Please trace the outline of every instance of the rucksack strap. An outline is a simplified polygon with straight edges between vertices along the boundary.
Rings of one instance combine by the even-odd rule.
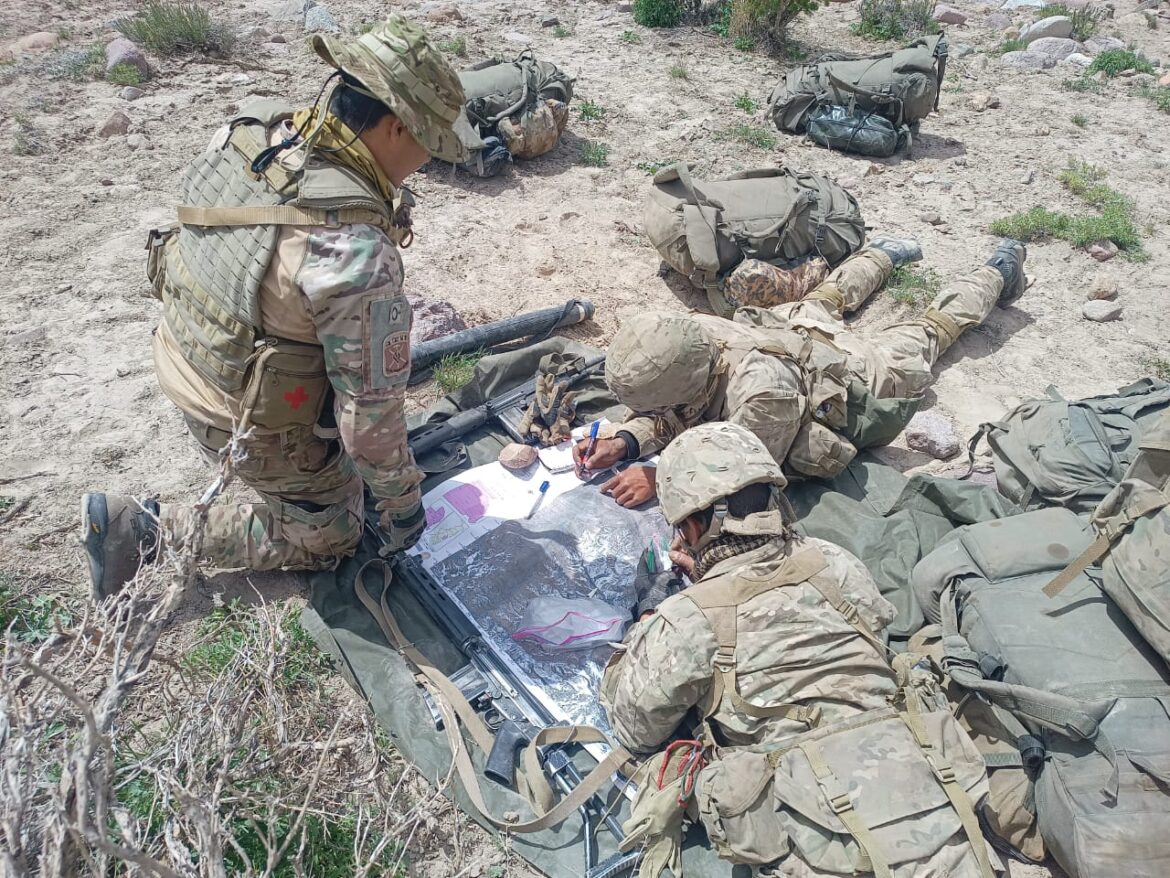
[[[330,210],[304,208],[293,205],[263,205],[228,207],[199,207],[185,205],[177,207],[178,221],[183,225],[206,227],[261,225],[322,226],[334,228],[348,224],[371,224],[384,229],[392,227],[388,216],[372,210],[357,208]]]

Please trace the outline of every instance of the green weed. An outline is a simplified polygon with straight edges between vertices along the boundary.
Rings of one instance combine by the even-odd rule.
[[[1089,73],[1104,71],[1108,77],[1114,77],[1126,70],[1132,69],[1139,73],[1154,73],[1154,67],[1145,57],[1130,50],[1109,49],[1096,56],[1088,69]]]
[[[37,67],[35,72],[43,72],[51,78],[78,81],[100,78],[105,64],[105,47],[100,43],[95,43],[84,49],[66,49],[48,58]]]
[[[553,34],[555,38],[565,38],[571,35],[572,31],[564,25],[559,24],[554,27]]]
[[[135,86],[140,84],[144,81],[144,77],[138,67],[129,63],[120,63],[113,66],[106,75],[106,79],[110,82],[116,85],[127,86]]]
[[[146,0],[140,12],[133,17],[114,20],[114,27],[130,40],[161,56],[194,53],[224,56],[229,55],[234,42],[234,34],[226,25],[213,21],[209,12],[195,2],[168,2],[164,0]]]
[[[593,101],[586,99],[581,102],[578,106],[578,110],[580,118],[585,121],[600,121],[606,114],[606,109]]]
[[[1111,240],[1130,260],[1143,261],[1148,258],[1142,247],[1141,236],[1132,216],[1132,205],[1126,197],[1102,182],[1106,172],[1085,162],[1072,161],[1059,176],[1062,185],[1089,205],[1099,209],[1101,213],[1094,215],[1073,215],[1040,207],[1036,207],[993,222],[990,228],[993,234],[1029,241],[1051,238],[1068,241],[1080,249],[1100,240]]]
[[[585,140],[581,142],[580,153],[580,162],[585,165],[596,167],[602,167],[608,164],[609,146],[601,142]]]
[[[729,36],[731,26],[732,10],[730,0],[726,0],[719,5],[715,11],[715,15],[710,25],[710,29],[719,36],[726,38]]]
[[[993,50],[994,54],[1001,55],[1015,51],[1022,51],[1026,49],[1028,44],[1023,39],[1010,39],[1006,40]]]
[[[636,168],[643,171],[649,175],[653,175],[663,168],[676,164],[676,160],[651,160],[636,163]]]
[[[1158,109],[1165,113],[1170,113],[1170,87],[1164,87],[1143,85],[1138,87],[1136,93],[1140,96],[1151,100]]]
[[[733,140],[766,150],[773,149],[777,143],[775,135],[766,128],[744,124],[738,124],[715,136],[721,140]]]
[[[18,640],[27,643],[35,643],[45,640],[58,627],[64,628],[72,623],[72,614],[56,597],[46,594],[30,596],[21,589],[10,573],[0,573],[0,634],[11,630]]]
[[[1083,76],[1073,79],[1066,79],[1061,82],[1061,90],[1085,93],[1101,93],[1104,89],[1103,84],[1092,78],[1087,76]]]
[[[46,150],[46,138],[41,129],[32,122],[26,114],[17,113],[13,119],[15,125],[13,151],[16,155],[29,156],[42,155]],[[5,497],[0,500],[7,501],[7,505],[0,506],[1,512],[14,502],[11,498]]]
[[[887,283],[887,289],[894,300],[902,304],[917,308],[923,308],[937,295],[941,288],[941,277],[934,269],[912,265],[905,265],[895,269]]]
[[[626,30],[620,34],[619,39],[623,42],[629,44],[639,44],[642,42],[642,38],[637,32],[630,30]]]
[[[186,654],[182,663],[188,670],[199,675],[214,678],[230,665],[239,653],[255,642],[263,624],[254,611],[236,599],[227,605],[215,609],[200,625],[198,631],[203,640]],[[280,633],[289,648],[280,651],[283,662],[277,669],[284,684],[290,687],[306,684],[330,667],[327,657],[320,651],[295,614],[289,613],[282,617]]]
[[[735,107],[749,114],[754,113],[758,108],[759,104],[754,100],[745,92],[737,96],[734,102]]]
[[[1147,355],[1141,359],[1140,363],[1143,368],[1160,380],[1170,382],[1170,361],[1165,358],[1151,355]]]
[[[465,37],[461,35],[439,43],[440,50],[447,54],[465,58],[467,54],[467,46]]]
[[[681,21],[684,11],[680,0],[633,0],[632,12],[635,23],[645,27],[662,28],[676,27]]]
[[[1088,119],[1082,114],[1078,113],[1071,116],[1071,122],[1075,125],[1081,128],[1085,128],[1088,123]]]
[[[939,31],[938,25],[933,19],[934,0],[862,0],[859,7],[860,19],[853,27],[855,33],[868,39],[889,41],[898,40]]]
[[[1145,11],[1143,12],[1146,22],[1147,28],[1150,30],[1158,30],[1158,17],[1156,13],[1149,11]]]
[[[451,392],[469,383],[473,379],[475,367],[483,355],[482,351],[465,354],[450,354],[442,358],[432,369],[437,384],[445,392]]]
[[[684,80],[688,78],[688,71],[686,67],[681,65],[672,65],[669,69],[669,74],[671,78],[680,79]]]
[[[740,36],[735,38],[733,44],[735,49],[742,52],[749,52],[755,49],[756,45],[756,40],[749,36]]]

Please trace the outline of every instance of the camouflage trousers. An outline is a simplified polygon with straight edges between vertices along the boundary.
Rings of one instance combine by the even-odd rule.
[[[846,328],[843,317],[861,307],[870,296],[884,284],[892,272],[890,257],[873,248],[865,248],[846,260],[800,302],[777,306],[771,310],[784,314],[792,324],[822,333],[850,355],[850,367],[867,385],[872,394],[880,398],[921,396],[934,381],[933,366],[944,351],[966,330],[983,322],[995,306],[1003,287],[1003,276],[994,268],[986,265],[946,283],[919,318],[897,323],[864,336]]]
[[[210,566],[229,568],[318,570],[333,567],[339,558],[351,555],[362,535],[363,483],[338,442],[319,439],[310,427],[296,427],[280,434],[257,434],[246,442],[247,456],[236,468],[236,477],[259,494],[264,502],[237,504],[218,502],[211,507],[203,540],[202,561]],[[168,504],[161,507],[160,520],[166,532],[181,542],[194,530],[199,516],[193,508]],[[218,465],[218,451],[230,441],[230,433],[187,417],[188,427],[209,460]]]

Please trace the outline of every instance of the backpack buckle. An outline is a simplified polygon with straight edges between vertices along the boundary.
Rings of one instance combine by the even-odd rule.
[[[732,647],[721,646],[717,649],[713,663],[715,668],[721,671],[730,671],[735,669],[737,663],[735,649]]]

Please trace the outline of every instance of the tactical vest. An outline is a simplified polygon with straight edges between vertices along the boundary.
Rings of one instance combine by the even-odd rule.
[[[937,693],[909,660],[896,662],[900,695],[894,705],[873,709],[838,722],[822,723],[818,706],[786,703],[754,704],[740,696],[736,676],[736,614],[741,604],[772,589],[807,582],[883,657],[888,651],[832,579],[818,576],[828,564],[819,551],[811,547],[800,550],[767,576],[752,578],[740,570],[700,582],[681,593],[701,610],[714,632],[717,645],[710,698],[699,706],[705,712],[702,735],[713,761],[700,772],[695,788],[698,811],[712,843],[722,857],[738,864],[765,865],[794,855],[820,874],[891,876],[905,864],[915,863],[925,873],[992,878],[993,870],[972,804],[986,793],[986,777],[978,751],[947,710],[937,704]],[[708,723],[726,697],[737,711],[756,717],[785,717],[805,723],[810,729],[773,745],[719,749]]]
[[[290,423],[314,423],[323,405],[327,383],[321,347],[268,340],[260,319],[259,290],[275,251],[281,225],[340,227],[351,222],[377,225],[399,244],[410,232],[395,225],[392,209],[365,179],[349,169],[310,156],[301,170],[291,171],[275,160],[259,171],[252,170],[258,155],[268,149],[272,128],[292,116],[293,107],[269,100],[247,105],[230,123],[230,134],[222,145],[197,157],[184,176],[177,226],[151,232],[147,272],[155,295],[163,302],[164,320],[184,357],[204,378],[236,400],[255,396],[260,388],[246,388],[251,375],[259,375],[275,361],[293,359],[282,370],[302,379],[297,385],[317,397],[289,412]],[[281,415],[261,413],[254,421],[267,429],[281,429]]]

